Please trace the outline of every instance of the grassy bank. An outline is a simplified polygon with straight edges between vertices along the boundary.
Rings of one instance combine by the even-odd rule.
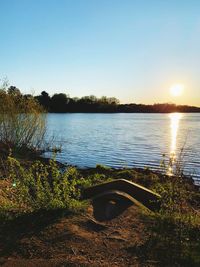
[[[53,159],[45,159],[41,158],[36,160],[14,156],[10,153],[7,159],[1,160],[1,216],[5,216],[5,218],[11,218],[22,214],[35,212],[41,209],[46,210],[50,210],[63,209],[71,212],[80,210],[85,206],[85,202],[81,200],[81,193],[84,188],[107,181],[121,178],[129,180],[144,186],[158,193],[162,196],[160,213],[171,215],[177,213],[180,215],[188,213],[193,209],[198,208],[199,200],[199,192],[198,187],[193,184],[193,179],[184,176],[181,172],[179,175],[171,176],[164,174],[154,172],[147,168],[145,169],[116,169],[97,164],[95,168],[83,169],[78,169],[73,166],[62,166]]]
[[[192,180],[182,175],[170,176],[163,174],[153,172],[148,169],[122,169],[118,170],[99,165],[92,169],[79,170],[72,166],[67,166],[67,169],[61,171],[60,167],[53,158],[48,161],[39,160],[17,159],[10,154],[7,159],[1,160],[0,197],[1,238],[5,238],[5,231],[7,231],[15,225],[15,234],[19,235],[23,235],[23,227],[16,227],[16,225],[23,225],[32,224],[32,230],[40,235],[44,228],[55,223],[63,218],[71,218],[84,215],[90,205],[90,201],[82,201],[81,196],[81,192],[85,187],[120,178],[123,178],[135,182],[148,188],[158,193],[162,196],[161,201],[161,209],[156,213],[149,213],[143,210],[138,209],[149,232],[148,239],[137,251],[137,253],[145,253],[146,257],[154,259],[159,262],[169,262],[178,264],[182,266],[195,266],[200,263],[199,253],[200,249],[199,209],[200,201],[200,196],[198,188],[194,185]],[[129,253],[136,253],[135,249],[130,249]],[[35,226],[33,222],[37,222]]]

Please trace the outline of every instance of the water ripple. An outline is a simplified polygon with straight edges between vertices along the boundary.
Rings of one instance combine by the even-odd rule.
[[[62,153],[57,154],[57,161],[64,162],[82,167],[94,167],[98,162],[107,166],[119,168],[125,165],[129,167],[144,167],[148,166],[155,170],[159,169],[162,158],[162,154],[166,153],[166,158],[170,156],[172,140],[172,119],[166,114],[141,114],[48,114],[48,134],[50,137],[53,133],[57,138],[54,145],[62,145]],[[182,114],[181,120],[174,119],[179,123],[175,127],[176,132],[174,134],[176,148],[176,152],[180,152],[180,148],[184,147],[184,152],[185,156],[183,160],[186,164],[185,171],[190,174],[195,173],[194,177],[197,183],[200,181],[200,127],[200,114],[190,113],[192,114]]]

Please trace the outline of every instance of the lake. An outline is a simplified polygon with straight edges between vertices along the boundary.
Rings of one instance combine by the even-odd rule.
[[[65,114],[47,114],[48,136],[55,136],[54,142],[56,146],[62,145],[62,152],[57,154],[56,159],[61,162],[76,165],[81,168],[88,167],[93,167],[98,163],[108,166],[117,168],[128,167],[149,167],[155,170],[159,169],[162,158],[162,153],[166,154],[166,160],[171,155],[174,159],[177,158],[182,147],[184,147],[184,157],[185,173],[193,175],[195,182],[200,184],[200,113],[194,113],[151,114],[137,113],[93,114],[85,113],[69,113]],[[44,156],[51,156],[47,152]]]

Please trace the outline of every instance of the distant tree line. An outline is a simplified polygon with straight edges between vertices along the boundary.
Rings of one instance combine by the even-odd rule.
[[[109,97],[103,96],[100,99],[93,95],[81,97],[81,98],[76,97],[72,98],[68,95],[62,93],[54,94],[51,98],[47,92],[43,91],[40,95],[34,97],[48,112],[57,113],[77,112],[90,113],[135,113],[139,112],[144,113],[159,113],[182,112],[200,112],[200,108],[192,106],[182,105],[177,105],[168,103],[160,104],[147,105],[143,104],[120,104],[120,102],[117,98],[113,97]]]
[[[68,95],[64,93],[56,93],[51,97],[46,91],[42,91],[40,95],[35,96],[35,101],[36,99],[48,112],[53,113],[160,113],[183,112],[200,112],[200,107],[189,106],[185,105],[178,105],[169,103],[148,105],[142,104],[134,104],[136,103],[128,104],[120,104],[120,102],[117,98],[113,97],[109,97],[103,96],[100,99],[93,95],[81,97],[82,98],[74,97],[72,98]],[[11,92],[16,91],[20,92],[19,89],[12,85],[9,89]],[[31,95],[23,95],[27,98],[31,97]]]
[[[169,103],[166,103],[162,104],[155,104],[151,105],[139,104],[122,104],[118,106],[117,111],[117,112],[126,113],[164,113],[183,112],[187,112],[185,113],[192,112],[200,112],[200,107],[191,106],[185,105],[178,105]]]
[[[40,95],[34,97],[48,112],[57,113],[78,112],[92,113],[101,112],[108,112],[112,113],[117,112],[117,109],[120,103],[119,100],[114,97],[110,97],[102,96],[101,98],[97,98],[97,97],[93,95],[81,97],[81,98],[76,97],[72,98],[68,95],[67,95],[63,93],[54,94],[51,98],[47,92],[43,91]]]

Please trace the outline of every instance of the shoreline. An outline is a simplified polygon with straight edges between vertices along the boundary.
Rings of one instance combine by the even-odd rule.
[[[87,171],[93,170],[95,169],[97,165],[101,165],[107,168],[109,168],[113,170],[114,171],[118,171],[127,169],[128,170],[134,170],[134,171],[142,173],[147,174],[151,172],[154,173],[159,176],[165,175],[168,176],[168,175],[162,173],[162,171],[160,167],[160,171],[152,168],[148,166],[142,167],[113,167],[104,165],[97,163],[96,162],[96,166],[92,167],[78,167],[78,165],[72,164],[63,163],[57,160],[56,161],[56,162],[61,168],[62,169],[66,168],[68,166],[72,166],[76,168],[78,170],[83,172],[89,170]],[[195,178],[192,177],[194,176],[188,175],[183,173],[184,180],[185,179],[189,179],[195,186],[200,187],[200,176],[196,176],[197,178],[195,182]],[[49,157],[45,157],[41,155],[36,159],[41,160],[47,164],[49,163],[49,160],[53,159]],[[197,180],[197,184],[196,182]],[[173,175],[172,176],[173,178]]]

